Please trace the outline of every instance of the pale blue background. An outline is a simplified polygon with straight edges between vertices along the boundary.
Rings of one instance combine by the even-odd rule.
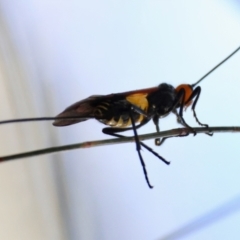
[[[164,1],[158,0],[119,1],[73,0],[67,1],[1,0],[0,5],[3,19],[12,35],[16,49],[28,73],[31,96],[28,101],[34,102],[38,108],[29,116],[22,112],[5,118],[21,117],[54,116],[73,103],[94,94],[107,94],[156,86],[160,83],[166,82],[176,86],[181,83],[193,83],[240,45],[240,1],[221,0],[203,1]],[[177,138],[170,140],[160,148],[154,146],[153,140],[146,143],[171,162],[170,166],[165,165],[146,151],[142,151],[147,167],[149,178],[154,187],[153,191],[147,187],[135,148],[134,144],[117,145],[80,150],[53,155],[53,163],[60,166],[56,167],[62,215],[68,238],[72,240],[85,239],[121,240],[126,239],[148,240],[157,239],[210,239],[240,239],[239,221],[240,193],[240,134],[224,133],[209,137],[205,135],[190,136],[186,138]],[[240,126],[239,102],[240,74],[240,52],[224,65],[201,83],[202,93],[197,106],[197,113],[200,120],[212,126]],[[102,125],[95,121],[89,121],[64,128],[53,128],[50,123],[39,123],[35,126],[45,126],[42,134],[46,135],[49,142],[39,144],[40,148],[49,145],[66,144],[108,138],[101,133]],[[231,214],[214,219],[213,223],[180,238],[162,238],[228,202],[235,201],[227,205]],[[161,129],[170,129],[178,126],[173,115],[161,120]],[[197,126],[192,116],[192,112],[188,110],[185,114],[187,122],[192,126]],[[156,131],[154,125],[150,123],[138,132],[145,133]],[[40,161],[45,157],[37,157],[34,161]],[[23,137],[31,140],[31,134]]]

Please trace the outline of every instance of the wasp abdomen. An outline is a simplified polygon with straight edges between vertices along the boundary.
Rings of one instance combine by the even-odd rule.
[[[95,118],[102,123],[109,126],[113,127],[124,128],[132,125],[131,120],[129,113],[131,109],[131,105],[125,100],[121,101],[110,102],[103,102],[96,107],[94,114]],[[144,116],[136,112],[132,112],[132,115],[135,123],[137,123],[141,122],[144,118]]]

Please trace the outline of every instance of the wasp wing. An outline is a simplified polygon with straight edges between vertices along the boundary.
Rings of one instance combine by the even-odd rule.
[[[101,101],[108,100],[110,99],[113,102],[117,102],[121,100],[124,100],[133,104],[135,104],[135,103],[137,99],[137,103],[141,97],[141,96],[145,98],[148,94],[157,90],[159,88],[155,87],[154,88],[150,88],[131,91],[127,92],[111,94],[107,95],[94,95],[75,103],[67,108],[61,113],[56,116],[57,119],[53,122],[54,127],[55,126],[66,126],[85,121],[89,119],[94,118],[94,112],[96,108],[97,105],[101,103]],[[132,96],[134,96],[133,100],[135,101],[133,102],[127,99],[132,99],[131,95]],[[138,94],[138,96],[135,95]]]
[[[56,116],[56,120],[53,123],[54,126],[66,126],[85,121],[89,119],[94,118],[94,114],[95,106],[98,101],[104,97],[105,96],[99,95],[94,95],[75,103],[68,107],[62,112]]]

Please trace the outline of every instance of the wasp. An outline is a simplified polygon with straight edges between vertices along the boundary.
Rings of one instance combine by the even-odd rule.
[[[138,90],[127,92],[105,95],[94,95],[75,103],[67,108],[61,113],[57,115],[53,125],[59,127],[71,125],[91,119],[95,119],[110,127],[103,128],[102,132],[105,134],[120,138],[125,136],[118,134],[121,132],[132,130],[134,134],[137,150],[147,183],[150,188],[152,188],[148,178],[147,173],[141,152],[140,153],[141,146],[148,150],[167,164],[171,163],[167,161],[138,139],[137,129],[145,125],[152,119],[156,127],[157,132],[160,132],[159,123],[159,119],[166,116],[172,112],[178,116],[178,121],[183,125],[193,131],[191,127],[186,123],[183,117],[183,108],[192,105],[192,109],[196,120],[202,126],[208,127],[208,124],[202,124],[198,119],[195,110],[195,108],[201,92],[201,88],[199,86],[194,89],[192,85],[183,84],[175,88],[171,85],[166,83],[161,83],[159,86],[152,88]],[[156,139],[155,142],[158,146],[161,144],[160,139]]]
[[[175,114],[179,123],[190,130],[195,136],[196,133],[191,126],[187,124],[183,116],[183,110],[186,108],[191,106],[195,120],[199,125],[208,129],[208,125],[200,122],[197,116],[195,109],[201,93],[201,88],[198,84],[221,65],[236,53],[240,48],[239,47],[213,68],[195,83],[191,85],[187,84],[181,84],[175,88],[171,85],[166,83],[161,83],[156,87],[120,93],[116,93],[107,95],[94,95],[75,103],[67,108],[55,117],[30,118],[1,121],[0,124],[6,123],[31,121],[54,120],[53,125],[57,127],[61,127],[70,125],[85,121],[90,119],[94,119],[107,126],[108,126],[101,131],[105,134],[120,138],[126,137],[120,134],[122,132],[129,131],[129,130],[133,131],[136,145],[136,149],[142,166],[145,178],[149,188],[153,188],[148,178],[147,172],[143,158],[141,154],[141,147],[143,147],[149,151],[165,163],[170,165],[170,163],[144,143],[139,140],[137,130],[152,120],[156,127],[156,131],[160,133],[159,119],[164,118],[171,113]],[[166,138],[161,139],[158,138],[154,140],[156,145],[160,145],[164,142]],[[207,134],[212,136],[210,130]]]

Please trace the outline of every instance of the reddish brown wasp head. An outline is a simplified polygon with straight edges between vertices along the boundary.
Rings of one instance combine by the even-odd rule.
[[[177,93],[178,92],[182,89],[185,91],[184,104],[184,105],[186,108],[192,104],[192,101],[188,102],[187,102],[191,95],[192,95],[193,91],[193,89],[191,85],[187,84],[183,84],[179,85],[176,89]]]

